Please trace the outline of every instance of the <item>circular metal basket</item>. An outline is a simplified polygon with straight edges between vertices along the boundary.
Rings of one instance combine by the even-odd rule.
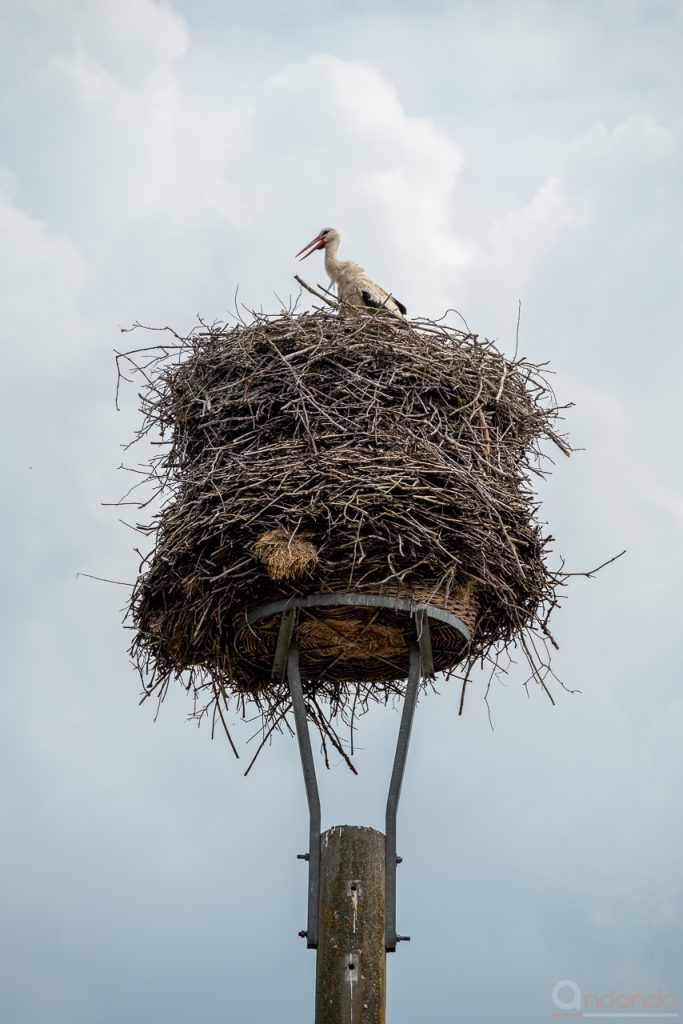
[[[237,656],[259,672],[282,675],[289,646],[293,638],[298,644],[300,670],[303,678],[313,682],[325,680],[340,682],[377,682],[408,677],[409,668],[409,644],[417,637],[420,646],[425,676],[453,667],[461,658],[471,639],[470,629],[460,616],[437,605],[405,597],[353,592],[316,594],[281,599],[251,610],[241,617],[234,625],[234,646]]]

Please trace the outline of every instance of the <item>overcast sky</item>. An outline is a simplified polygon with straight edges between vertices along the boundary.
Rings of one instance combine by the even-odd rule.
[[[355,258],[417,314],[435,316],[456,305],[473,329],[513,351],[518,299],[522,302],[521,351],[550,364],[577,452],[544,487],[544,514],[571,569],[587,569],[625,547],[629,554],[594,580],[575,579],[557,619],[557,673],[580,694],[558,693],[554,709],[535,689],[525,697],[522,670],[492,692],[492,732],[479,679],[459,720],[456,688],[445,684],[419,706],[399,820],[398,929],[414,938],[389,959],[389,1024],[460,1021],[541,1024],[553,1018],[552,986],[569,978],[584,992],[672,993],[683,1002],[681,593],[683,497],[680,460],[683,8],[676,0],[346,1],[5,0],[0,7],[0,327],[2,331],[4,684],[2,688],[0,1020],[5,1024],[300,1022],[312,1020],[315,957],[296,936],[305,923],[306,808],[295,741],[279,737],[245,780],[249,730],[237,728],[244,758],[186,721],[186,694],[173,691],[155,724],[153,707],[141,707],[121,619],[126,590],[75,577],[78,570],[125,581],[135,578],[137,539],[109,506],[128,486],[117,467],[137,421],[133,388],[115,412],[113,349],[129,341],[118,330],[136,320],[188,330],[196,318],[225,319],[238,284],[242,302],[271,311],[296,290],[294,254],[326,223],[340,228],[343,256]],[[398,713],[388,708],[363,721],[357,780],[340,764],[322,778],[323,826],[347,823],[381,826]],[[318,253],[305,267],[313,281],[325,279]]]

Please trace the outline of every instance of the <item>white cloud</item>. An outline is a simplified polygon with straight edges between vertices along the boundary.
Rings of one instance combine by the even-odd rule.
[[[408,115],[392,85],[371,66],[322,55],[288,67],[269,79],[255,107],[249,146],[244,156],[249,176],[241,175],[249,220],[271,240],[269,227],[277,225],[272,241],[280,239],[295,251],[325,223],[336,225],[343,235],[344,255],[362,263],[418,311],[444,300],[467,257],[467,248],[453,233],[451,220],[462,156],[458,146],[428,119]]]
[[[6,193],[0,191],[0,235],[3,241],[0,251],[0,319],[8,346],[8,359],[32,365],[36,359],[42,365],[68,362],[75,346],[79,341],[77,325],[80,321],[80,304],[87,279],[87,269],[78,248],[66,237],[52,234],[45,224],[23,212]],[[16,382],[5,376],[4,383],[10,393],[16,393]]]
[[[527,284],[558,246],[571,244],[571,232],[577,221],[577,212],[567,194],[562,180],[556,175],[544,181],[528,204],[507,214],[493,223],[489,229],[483,246],[478,253],[478,268],[482,278],[486,278],[489,283],[494,279],[499,286],[496,296],[496,305],[507,299],[512,309],[515,303],[515,296],[519,296],[526,290]]]
[[[457,181],[463,157],[457,145],[427,119],[408,116],[394,88],[374,68],[328,56],[317,56],[272,75],[248,102],[239,100],[228,110],[200,104],[183,95],[178,101],[173,146],[165,151],[170,162],[163,187],[139,168],[141,195],[145,188],[156,193],[142,215],[121,226],[115,277],[125,274],[125,290],[128,300],[144,280],[141,299],[145,304],[177,301],[186,309],[202,309],[210,318],[226,315],[237,282],[247,305],[274,307],[274,293],[284,297],[296,291],[294,254],[324,223],[333,223],[343,232],[343,255],[361,262],[418,313],[442,311],[457,292],[456,282],[468,260],[469,246],[454,233],[452,224]],[[325,279],[319,258],[314,257],[302,270],[315,281]]]
[[[173,140],[176,112],[174,67],[187,45],[185,22],[172,9],[146,0],[127,0],[115,5],[102,0],[84,6],[71,0],[58,6],[41,1],[2,10],[10,31],[0,34],[5,84],[0,112],[12,129],[5,158],[29,194],[35,211],[95,246],[123,220],[144,214],[168,188],[169,148]]]
[[[528,202],[493,221],[466,275],[465,286],[471,301],[492,319],[494,333],[498,332],[503,311],[508,324],[518,297],[537,320],[542,315],[554,332],[543,341],[551,352],[558,343],[584,358],[587,344],[601,365],[619,353],[630,359],[636,351],[635,334],[669,316],[672,303],[678,302],[674,282],[681,259],[674,239],[683,228],[680,205],[676,200],[682,149],[680,130],[646,115],[626,119],[610,129],[599,123],[566,143],[554,169]],[[552,306],[557,311],[551,322],[549,314]]]

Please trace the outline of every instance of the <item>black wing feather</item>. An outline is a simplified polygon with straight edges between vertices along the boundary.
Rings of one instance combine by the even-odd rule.
[[[377,300],[373,299],[369,292],[364,290],[362,293],[362,298],[365,305],[372,308],[382,308],[383,303]]]
[[[364,304],[372,308],[381,308],[385,306],[386,301],[380,301],[373,299],[369,292],[365,290],[361,293]],[[404,317],[407,312],[406,307],[399,301],[392,296],[391,297],[393,301]]]

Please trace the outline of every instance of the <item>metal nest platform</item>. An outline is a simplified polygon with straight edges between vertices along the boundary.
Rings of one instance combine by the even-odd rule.
[[[236,623],[234,645],[236,655],[256,671],[284,679],[289,646],[295,641],[298,651],[298,672],[308,681],[367,682],[407,678],[410,672],[410,644],[415,641],[419,645],[423,675],[427,676],[453,667],[460,660],[471,639],[469,627],[460,617],[440,607],[406,598],[364,593],[322,593],[278,600],[251,610]]]

